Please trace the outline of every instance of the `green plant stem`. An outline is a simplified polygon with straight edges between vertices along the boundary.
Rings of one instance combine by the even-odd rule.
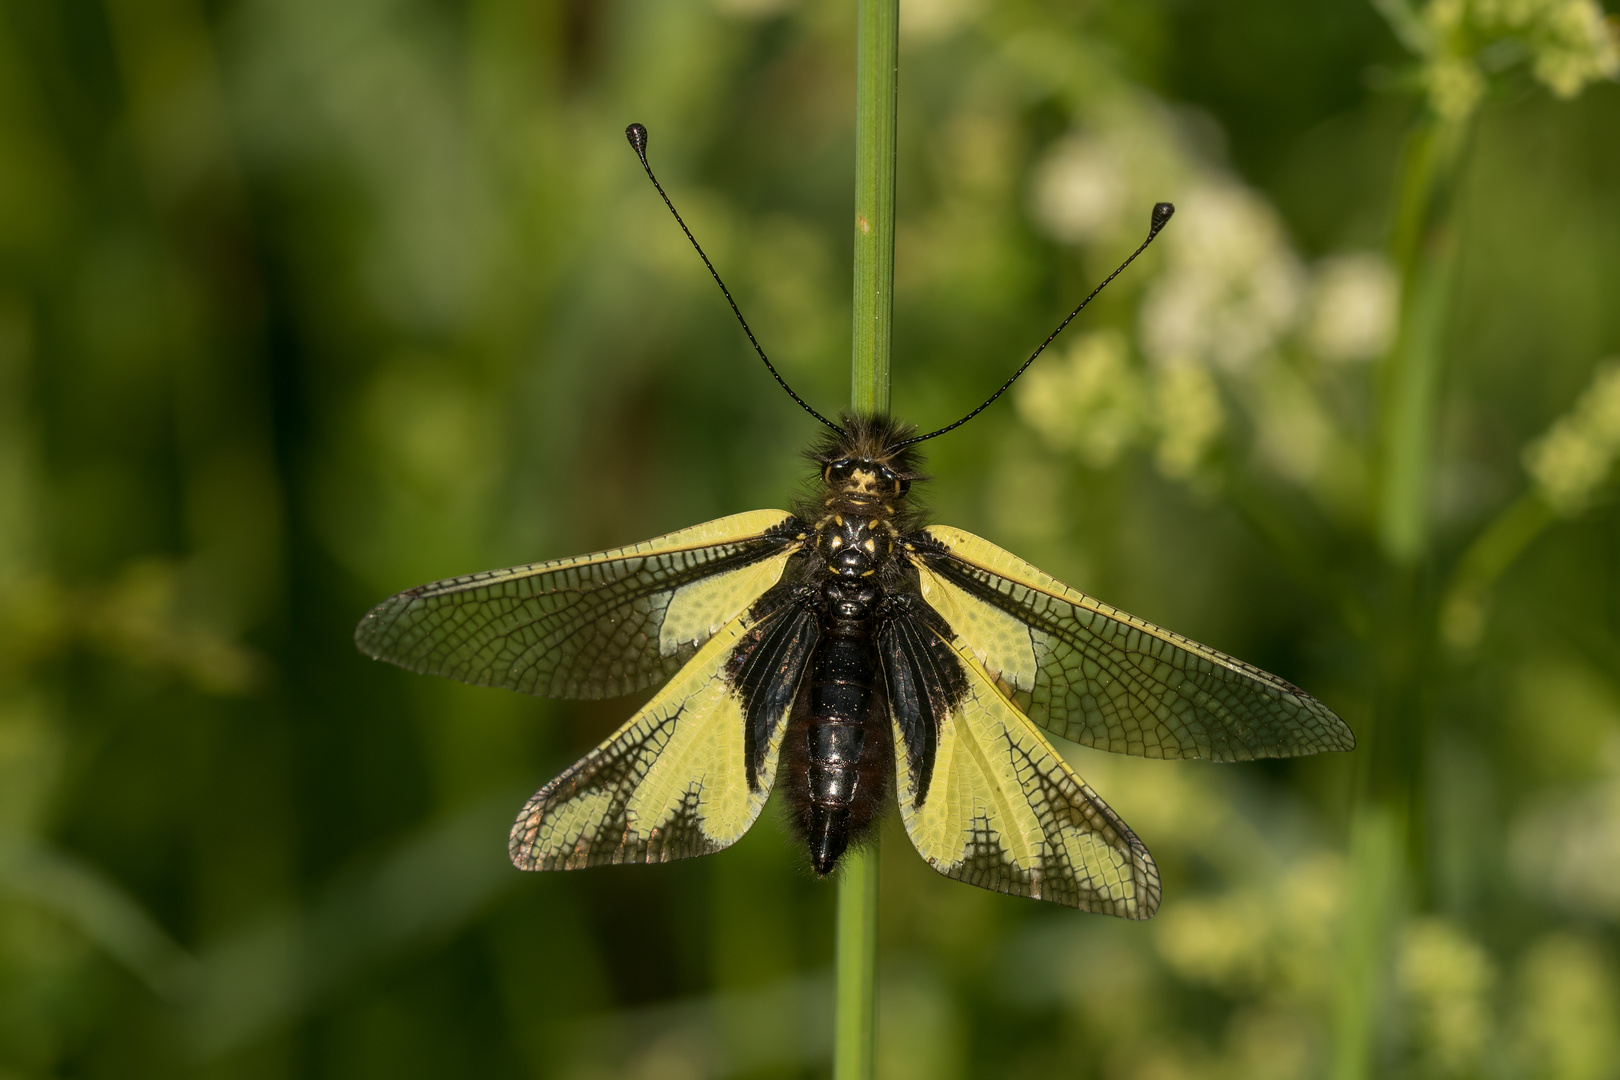
[[[1380,673],[1375,709],[1356,760],[1358,799],[1352,819],[1352,867],[1357,893],[1341,927],[1348,947],[1338,974],[1332,1080],[1360,1080],[1377,1075],[1381,996],[1405,902],[1420,902],[1424,889],[1425,756],[1428,716],[1424,689],[1433,660],[1435,623],[1423,571],[1429,549],[1436,423],[1443,377],[1443,345],[1456,262],[1455,194],[1470,128],[1470,119],[1428,115],[1417,122],[1408,139],[1398,181],[1391,250],[1402,281],[1400,321],[1395,341],[1382,369],[1377,454],[1377,534],[1389,567],[1386,609],[1377,623]]]
[[[852,375],[852,404],[857,413],[887,414],[889,404],[894,266],[898,35],[898,0],[857,0],[857,94]]]
[[[1350,894],[1341,925],[1341,949],[1337,966],[1333,1015],[1334,1047],[1329,1066],[1329,1080],[1364,1080],[1377,1074],[1374,1035],[1381,1016],[1379,1012],[1394,935],[1400,917],[1401,851],[1406,825],[1398,813],[1386,807],[1364,805],[1358,808],[1351,824],[1350,861]]]
[[[1443,640],[1457,652],[1466,654],[1482,638],[1489,613],[1491,591],[1504,573],[1556,519],[1552,508],[1532,490],[1523,494],[1499,513],[1473,541],[1458,560],[1438,609],[1439,631]]]
[[[878,848],[874,841],[869,847],[847,853],[843,860],[837,898],[836,949],[836,994],[834,1080],[869,1080],[874,1074],[876,1013],[875,981],[876,927],[879,870]]]
[[[1410,135],[1400,178],[1392,250],[1403,279],[1398,336],[1384,366],[1381,407],[1378,520],[1380,539],[1386,555],[1397,565],[1410,566],[1427,551],[1435,425],[1442,374],[1442,345],[1456,260],[1455,190],[1469,128],[1468,121],[1428,117]]]
[[[898,42],[898,0],[857,0],[857,98],[852,365],[852,407],[857,414],[886,414],[889,410],[892,327]],[[869,1080],[874,1075],[876,1015],[875,975],[879,853],[875,839],[870,845],[845,854],[838,889],[836,936],[835,1080]]]

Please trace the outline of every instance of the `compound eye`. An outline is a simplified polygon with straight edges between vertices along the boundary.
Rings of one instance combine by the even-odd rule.
[[[827,481],[840,483],[849,480],[854,470],[853,462],[847,459],[843,459],[829,464],[824,471],[824,477]]]

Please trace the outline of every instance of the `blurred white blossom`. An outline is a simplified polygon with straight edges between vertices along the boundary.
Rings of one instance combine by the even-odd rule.
[[[1120,335],[1088,337],[1059,363],[1031,373],[1019,398],[1020,415],[1054,448],[1070,450],[1092,467],[1108,467],[1135,441],[1152,439],[1160,472],[1182,481],[1193,476],[1226,429],[1225,405],[1215,374],[1232,377],[1235,399],[1256,412],[1257,453],[1280,473],[1298,482],[1316,479],[1341,440],[1310,382],[1266,359],[1303,329],[1320,355],[1333,360],[1363,360],[1385,349],[1396,317],[1396,282],[1385,259],[1364,253],[1326,261],[1313,281],[1296,255],[1274,207],[1202,156],[1169,109],[1137,98],[1094,109],[1072,135],[1056,142],[1035,171],[1031,189],[1032,215],[1044,232],[1063,243],[1115,244],[1139,234],[1138,206],[1167,197],[1177,203],[1178,215],[1157,243],[1159,268],[1138,309],[1136,343],[1152,365],[1146,376],[1128,364],[1129,343]]]
[[[1587,507],[1598,487],[1607,479],[1620,448],[1620,364],[1612,360],[1602,364],[1571,412],[1557,420],[1547,432],[1525,448],[1524,463],[1542,497],[1559,513],[1572,516]]]
[[[1587,83],[1601,79],[1614,79],[1620,72],[1620,54],[1613,26],[1606,18],[1601,7],[1589,0],[1563,0],[1550,6],[1541,23],[1541,33],[1535,42],[1532,68],[1536,77],[1561,98],[1573,98]]]
[[[982,0],[907,0],[900,7],[900,32],[906,37],[919,40],[928,40],[942,38],[973,19],[982,8]],[[724,2],[738,2],[738,0],[724,0]],[[763,0],[750,0],[757,3]]]
[[[1430,104],[1436,114],[1447,121],[1461,121],[1468,117],[1483,97],[1486,87],[1484,75],[1471,57],[1438,55],[1425,66],[1423,77]]]
[[[1527,953],[1519,975],[1520,1010],[1515,1035],[1520,1075],[1566,1080],[1603,1080],[1614,1075],[1620,1060],[1620,1014],[1614,982],[1605,957],[1589,942],[1563,932],[1545,936]]]
[[[1224,412],[1218,388],[1208,370],[1200,366],[1183,364],[1169,367],[1158,372],[1154,385],[1154,416],[1160,431],[1156,459],[1160,471],[1172,479],[1188,479],[1194,474],[1218,438],[1224,426]]]
[[[1510,850],[1512,866],[1524,889],[1578,913],[1620,919],[1620,740],[1614,740],[1604,750],[1609,775],[1586,790],[1533,806],[1517,821],[1512,831]]]
[[[1301,996],[1324,998],[1330,993],[1332,958],[1336,943],[1336,927],[1345,903],[1346,880],[1344,860],[1338,854],[1320,851],[1293,861],[1279,879],[1219,895],[1186,899],[1158,915],[1154,937],[1159,953],[1177,975],[1188,981],[1237,993],[1274,989],[1295,1000]]]
[[[1520,39],[1529,49],[1532,74],[1561,98],[1572,98],[1591,81],[1614,78],[1620,71],[1620,51],[1617,47],[1615,32],[1607,21],[1602,6],[1593,0],[1471,0],[1468,13],[1478,35],[1483,38],[1512,37]]]
[[[1105,140],[1093,137],[1073,136],[1059,142],[1036,170],[1032,198],[1035,217],[1054,238],[1069,243],[1088,242],[1111,230],[1125,210],[1129,186],[1122,154]]]
[[[1127,446],[1137,438],[1144,423],[1144,394],[1139,375],[1130,365],[1125,337],[1116,331],[1101,331],[1082,336],[1062,356],[1053,358],[1046,367],[1034,366],[1023,379],[1015,401],[1021,417],[1054,448],[1075,451],[1087,465],[1101,469],[1112,465]]]
[[[1447,1076],[1472,1075],[1480,1064],[1495,1029],[1490,996],[1497,975],[1490,954],[1455,925],[1437,917],[1413,920],[1405,930],[1397,958],[1397,980],[1407,1006],[1410,1028],[1417,1056],[1427,1064],[1430,1075]]]
[[[1155,101],[1117,100],[1092,112],[1075,132],[1055,142],[1034,171],[1031,188],[1031,212],[1036,223],[1053,238],[1063,243],[1078,244],[1140,238],[1152,204],[1173,197],[1194,162],[1183,143],[1172,115]]]
[[[1620,54],[1615,31],[1597,0],[1432,0],[1423,11],[1422,43],[1414,46],[1425,54],[1424,83],[1431,107],[1444,120],[1459,121],[1468,117],[1483,97],[1486,87],[1486,57],[1507,55],[1497,46],[1508,45],[1527,58],[1532,75],[1560,98],[1572,98],[1591,82],[1620,75]]]
[[[1167,270],[1151,287],[1141,310],[1141,335],[1145,355],[1162,364],[1210,362],[1228,371],[1239,372],[1290,330],[1300,309],[1305,274],[1288,244],[1276,212],[1261,196],[1229,180],[1207,177],[1188,190],[1178,207],[1177,219],[1163,237]]]
[[[1317,356],[1330,361],[1359,361],[1377,358],[1387,349],[1394,332],[1398,311],[1400,278],[1387,257],[1373,252],[1359,252],[1326,258],[1317,266],[1311,288],[1305,332],[1308,345]]]

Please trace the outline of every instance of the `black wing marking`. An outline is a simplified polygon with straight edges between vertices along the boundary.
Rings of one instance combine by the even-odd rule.
[[[782,511],[759,511],[723,518],[629,547],[573,558],[454,578],[409,590],[379,604],[359,623],[354,640],[362,652],[413,671],[555,698],[603,698],[634,692],[670,677],[697,652],[698,646],[775,584],[789,555],[802,546],[805,530],[796,519]]]
[[[802,554],[792,559],[782,581],[758,600],[749,614],[755,621],[733,653],[726,672],[741,700],[747,726],[745,741],[747,778],[750,787],[757,788],[780,721],[793,706],[820,634],[819,621],[812,604],[813,590],[802,582],[806,559]]]
[[[959,702],[965,690],[964,674],[954,650],[948,645],[950,627],[916,595],[914,580],[910,589],[892,594],[880,619],[877,641],[899,744],[905,751],[910,775],[914,778],[911,796],[918,805],[927,797],[942,723]]]
[[[975,886],[1127,918],[1150,918],[1160,902],[1159,873],[1149,853],[1123,821],[1082,781],[969,653],[948,643],[953,632],[917,598],[902,594],[892,601],[877,639],[889,688],[894,728],[906,752],[895,756],[902,819],[918,853],[940,873]]]
[[[1066,586],[1008,552],[962,530],[935,526],[907,538],[905,552],[919,571],[923,595],[1020,710],[1035,724],[1067,739],[1101,749],[1147,757],[1233,761],[1354,749],[1354,735],[1334,712],[1302,690],[1259,669],[1121,611]]]
[[[753,823],[768,798],[779,760],[785,722],[815,638],[815,622],[789,593],[775,590],[720,629],[653,699],[610,738],[534,795],[521,811],[510,836],[510,854],[517,867],[532,870],[573,869],[611,863],[665,862],[719,851],[739,839]]]

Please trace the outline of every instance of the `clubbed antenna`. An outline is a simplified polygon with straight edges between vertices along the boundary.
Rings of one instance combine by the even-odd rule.
[[[980,405],[955,422],[932,432],[905,440],[897,444],[895,450],[940,436],[968,422],[999,398],[1089,303],[1139,256],[1156,237],[1175,212],[1174,206],[1167,202],[1159,202],[1152,209],[1149,233],[1141,245],[1095,288],[1058,326],[1000,388]]]
[[[627,139],[637,154],[644,170],[673,216],[716,282],[752,346],[772,376],[789,396],[814,418],[841,436],[845,434],[844,430],[814,409],[792,390],[775,368],[758,342],[720,276],[674,206],[650,167],[647,156],[648,132],[645,126],[639,123],[632,123],[625,130]]]

